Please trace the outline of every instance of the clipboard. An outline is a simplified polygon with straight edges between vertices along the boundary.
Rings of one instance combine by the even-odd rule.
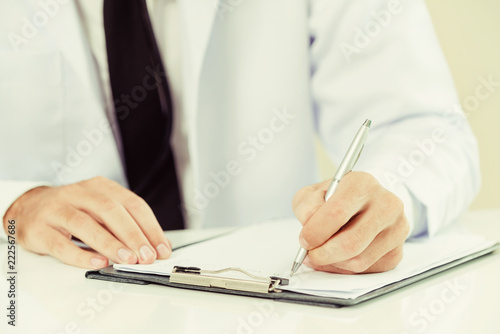
[[[269,277],[257,277],[239,268],[222,268],[218,270],[205,270],[195,267],[176,267],[170,276],[122,271],[116,270],[111,266],[98,270],[87,271],[85,275],[87,279],[92,279],[142,285],[155,284],[170,287],[243,296],[269,299],[277,301],[334,308],[356,305],[363,302],[392,292],[457,266],[494,252],[500,248],[500,243],[496,243],[490,247],[467,255],[455,260],[430,269],[413,276],[408,277],[397,282],[391,283],[355,298],[342,298],[314,296],[280,289],[280,286],[285,286],[289,283],[287,279],[273,276]],[[238,272],[247,276],[246,278],[236,278],[223,275],[231,272]]]

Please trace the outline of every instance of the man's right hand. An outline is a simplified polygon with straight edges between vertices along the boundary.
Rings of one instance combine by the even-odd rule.
[[[5,230],[9,220],[15,219],[17,242],[30,251],[40,254],[49,254],[65,263],[84,268],[101,268],[108,265],[108,259],[116,263],[141,264],[150,264],[157,258],[161,259],[168,258],[171,253],[171,244],[166,238],[152,210],[142,198],[115,182],[103,177],[97,177],[92,179],[69,185],[57,187],[39,187],[26,192],[13,203],[3,218],[3,226]],[[78,238],[97,252],[81,249],[70,240],[73,235]]]

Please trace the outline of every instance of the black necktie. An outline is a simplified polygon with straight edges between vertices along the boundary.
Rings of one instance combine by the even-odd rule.
[[[172,151],[169,142],[172,124],[172,108],[167,80],[149,17],[145,0],[104,0],[104,23],[109,70],[113,98],[122,141],[127,179],[131,190],[143,198],[151,207],[164,230],[184,228],[184,224],[181,211],[179,190]]]

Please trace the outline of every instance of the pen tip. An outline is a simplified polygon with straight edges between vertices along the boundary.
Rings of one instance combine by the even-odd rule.
[[[289,277],[292,277],[294,273],[293,271],[294,270],[290,271],[290,273]]]
[[[367,119],[366,119],[363,125],[364,125],[370,128],[371,126],[371,120]]]

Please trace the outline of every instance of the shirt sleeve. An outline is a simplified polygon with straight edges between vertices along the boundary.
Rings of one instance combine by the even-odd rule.
[[[333,161],[338,164],[355,133],[365,119],[372,119],[372,125],[364,150],[355,168],[373,174],[383,185],[402,199],[411,228],[410,237],[432,235],[453,222],[466,210],[478,192],[480,185],[479,161],[477,143],[461,107],[452,78],[435,33],[424,0],[376,0],[367,2],[362,0],[337,1],[325,0],[310,0],[310,15],[311,94],[314,105],[314,120],[319,137]]]

